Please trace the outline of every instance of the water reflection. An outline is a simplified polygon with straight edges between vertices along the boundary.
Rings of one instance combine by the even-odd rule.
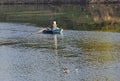
[[[79,67],[80,68],[80,72],[83,72],[83,73],[85,76],[82,76],[82,77],[85,77],[85,80],[90,80],[90,81],[98,80],[98,81],[104,81],[104,80],[106,81],[107,78],[108,80],[113,80],[114,81],[117,77],[116,77],[118,75],[115,73],[115,70],[114,70],[116,68],[117,69],[119,66],[118,58],[116,56],[120,56],[118,55],[119,54],[119,50],[117,51],[117,48],[119,48],[120,44],[116,46],[116,43],[120,41],[119,37],[120,36],[119,33],[103,33],[103,32],[82,32],[80,33],[80,32],[75,32],[73,31],[73,32],[71,31],[70,33],[68,33],[70,35],[70,37],[72,37],[71,39],[69,39],[69,41],[67,41],[68,43],[72,47],[72,49],[74,49],[75,47],[78,47],[80,50],[79,51],[73,50],[74,51],[74,55],[77,52],[77,54],[78,56],[77,56],[76,58],[75,57],[71,57],[71,60],[72,60],[72,58],[75,58],[76,59],[76,61],[74,59],[75,63],[77,62],[77,64],[76,67]],[[70,44],[73,43],[71,40],[72,40],[72,38],[74,38],[74,44]],[[77,35],[76,37],[75,36],[73,37],[72,34]],[[95,72],[94,69],[98,70]],[[71,49],[68,46],[67,48]],[[77,59],[77,57],[79,57],[79,59]],[[67,58],[70,58],[70,57],[67,57]],[[71,35],[70,33],[72,33]],[[114,73],[113,75],[112,73]],[[67,62],[70,63],[70,62]],[[118,63],[118,66],[117,63]],[[102,78],[99,78],[102,77]],[[77,37],[79,37],[77,38]],[[67,40],[67,38],[66,39]],[[115,41],[113,42],[113,41]],[[81,65],[81,64],[83,64]],[[77,65],[79,65],[77,66]],[[108,69],[108,68],[110,68]],[[113,68],[115,68],[113,69]],[[108,72],[106,73],[106,72]],[[78,34],[79,33],[79,34]],[[77,49],[77,48],[76,48]],[[117,53],[118,52],[118,53]],[[110,74],[111,73],[111,74]],[[87,79],[86,79],[87,78]]]
[[[54,35],[54,39],[55,45],[55,49],[57,49],[57,35]]]
[[[32,26],[29,24],[4,23],[0,23],[0,76],[0,80],[3,81],[41,81],[39,80],[46,81],[100,81],[119,81],[120,79],[119,75],[120,67],[120,59],[119,61],[120,55],[119,56],[120,49],[119,51],[120,46],[119,41],[120,43],[120,35],[119,33],[105,32],[99,32],[81,31],[69,30],[65,30],[63,35],[55,35],[39,34],[35,34],[33,33],[40,29],[38,28],[40,27]],[[1,21],[8,22],[27,22],[38,23],[41,25],[48,24],[49,19],[50,17],[50,21],[53,19],[57,19],[58,23],[63,27],[65,26],[66,29],[76,29],[77,27],[81,29],[81,27],[86,28],[85,30],[91,30],[90,25],[88,25],[92,23],[92,25],[97,22],[101,22],[105,21],[106,22],[110,22],[114,20],[115,19],[111,19],[112,17],[119,18],[119,13],[118,11],[113,12],[112,10],[108,11],[106,9],[107,6],[104,6],[100,5],[108,12],[106,13],[101,10],[95,8],[99,7],[93,8],[90,7],[91,10],[86,6],[73,6],[69,5],[65,6],[49,7],[44,6],[40,7],[35,7],[36,11],[33,11],[31,6],[27,6],[24,12],[24,8],[18,7],[21,10],[15,11],[12,7],[8,13],[6,13],[7,9],[1,9],[2,11],[6,10],[5,13],[0,13],[2,14],[1,19]],[[94,19],[94,15],[96,18],[96,14],[97,14],[98,18],[98,21],[97,20],[93,22],[91,19]],[[109,21],[109,16],[107,21],[106,19],[105,19],[106,15],[111,16]],[[98,11],[99,13],[93,13],[89,11],[93,11],[96,12],[97,9]],[[64,71],[67,67],[68,73],[64,73]],[[52,19],[51,16],[47,13],[52,13]],[[114,13],[117,14],[118,16],[114,16]],[[115,9],[119,9],[117,5]],[[88,24],[87,28],[86,26],[86,21]],[[115,20],[116,23],[120,23],[118,22]],[[90,13],[94,14],[92,15],[92,17]],[[36,20],[41,19],[38,21]],[[53,14],[54,11],[55,14]],[[25,15],[28,14],[30,15]],[[44,14],[44,19],[43,17]],[[28,20],[31,19],[30,21]]]
[[[94,63],[98,63],[98,62],[104,65],[104,64],[108,64],[115,61],[116,56],[114,56],[117,49],[117,47],[118,49],[120,45],[116,44],[118,45],[115,44],[119,41],[118,37],[119,39],[119,36],[115,36],[114,34],[110,33],[104,33],[100,34],[100,32],[98,33],[93,32],[93,33],[85,35],[83,35],[83,38],[86,38],[84,39],[80,39],[78,44],[77,45],[78,47],[82,49],[82,50],[85,54],[88,62],[90,62],[90,61]],[[90,38],[89,36],[90,34]]]

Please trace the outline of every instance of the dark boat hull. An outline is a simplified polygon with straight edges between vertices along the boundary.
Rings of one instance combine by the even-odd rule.
[[[52,30],[47,29],[42,31],[44,32],[42,33],[47,34],[61,34],[63,30],[64,29],[60,29]]]

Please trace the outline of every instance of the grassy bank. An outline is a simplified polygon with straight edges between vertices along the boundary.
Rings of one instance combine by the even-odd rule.
[[[118,3],[116,4],[120,3],[120,1],[118,0],[23,0],[25,1],[21,0],[0,0],[0,4],[7,5],[11,5],[16,4],[14,5],[18,4],[16,5],[21,4],[19,5],[24,4],[84,4],[82,5],[87,4],[114,4]]]
[[[120,32],[120,17],[118,9],[119,9],[119,6],[114,7],[114,4],[113,6],[109,6],[102,5],[101,6],[97,5],[78,6],[69,5],[57,6],[36,6],[30,5],[28,6],[25,5],[21,6],[9,6],[9,9],[7,10],[8,7],[5,7],[1,9],[0,16],[0,22],[6,22],[23,23],[28,23],[32,25],[46,27],[50,25],[51,25],[52,21],[55,20],[57,21],[58,26],[68,30],[80,30],[97,31],[113,31]],[[109,7],[110,7],[110,9],[113,8],[113,10],[109,10]],[[99,9],[100,6],[102,9],[103,10]],[[108,15],[109,12],[110,15]],[[90,7],[92,6],[92,8]],[[97,9],[97,13],[96,11]],[[105,14],[106,12],[107,14]],[[114,11],[114,14],[113,12]]]

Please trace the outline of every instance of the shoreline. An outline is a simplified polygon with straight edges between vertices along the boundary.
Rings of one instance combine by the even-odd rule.
[[[68,5],[70,4],[73,5],[71,4],[76,5],[82,5],[95,4],[120,4],[120,2],[103,2],[97,3],[97,2],[83,3],[82,2],[76,3],[78,2],[70,3],[58,3],[54,2],[56,3],[44,2],[45,3],[39,2],[41,3],[0,3],[0,5],[41,5],[39,4],[45,5],[43,4],[47,5],[45,4],[50,5],[65,5],[63,4]]]

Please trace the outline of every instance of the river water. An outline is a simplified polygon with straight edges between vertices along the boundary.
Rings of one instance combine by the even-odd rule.
[[[100,32],[78,31],[67,30],[66,29],[62,35],[56,35],[38,34],[34,33],[39,30],[39,27],[35,27],[24,24],[1,23],[0,23],[0,76],[0,80],[3,81],[119,81],[120,63],[119,57],[120,49],[119,51],[120,45],[120,33]],[[69,71],[66,73],[64,73],[64,68],[67,68]]]
[[[26,23],[26,20],[22,22],[18,20],[12,21],[11,17],[12,16],[10,15],[14,13],[10,11],[6,11],[10,14],[8,15],[6,20],[3,20],[0,24],[0,81],[119,81],[120,79],[119,75],[120,71],[120,49],[119,51],[120,45],[120,34],[119,32],[115,32],[93,31],[81,30],[79,29],[73,30],[73,28],[65,28],[63,34],[54,35],[44,34],[37,34],[36,32],[40,30],[41,27],[36,25]],[[119,21],[119,17],[118,21],[114,20],[118,23]],[[69,21],[68,24],[72,24]],[[17,11],[15,14],[14,17],[16,15]],[[31,13],[30,10],[29,13]]]

